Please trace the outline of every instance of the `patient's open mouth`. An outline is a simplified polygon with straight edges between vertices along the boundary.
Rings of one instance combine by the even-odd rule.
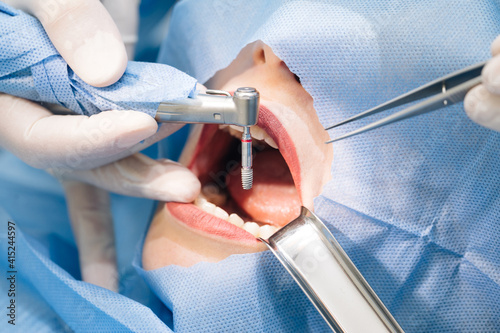
[[[197,143],[190,142],[191,156],[186,162],[188,166],[200,180],[203,191],[193,204],[168,203],[167,208],[178,220],[191,227],[210,234],[231,239],[255,241],[255,237],[268,238],[279,228],[299,215],[301,203],[300,196],[300,167],[294,145],[284,127],[274,115],[266,108],[261,106],[258,125],[251,128],[254,151],[254,184],[251,190],[243,190],[241,186],[240,143],[242,128],[230,126],[204,125],[199,133]]]

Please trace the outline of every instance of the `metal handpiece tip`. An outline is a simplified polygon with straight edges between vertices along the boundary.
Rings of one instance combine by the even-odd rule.
[[[245,190],[249,190],[252,188],[253,184],[253,169],[243,168],[241,170],[241,174],[242,188]]]
[[[250,127],[244,127],[243,130],[242,141],[241,139],[242,145],[242,152],[241,173],[242,187],[244,190],[248,190],[252,188],[253,184],[253,180],[252,157],[252,139],[250,133]]]

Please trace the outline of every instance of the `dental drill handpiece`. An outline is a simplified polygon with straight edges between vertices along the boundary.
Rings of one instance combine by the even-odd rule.
[[[258,92],[255,88],[247,87],[237,88],[232,97],[229,92],[218,90],[208,90],[203,94],[198,94],[196,97],[173,101],[160,103],[155,118],[159,122],[200,123],[235,125],[243,127],[243,132],[241,142],[242,155],[241,156],[241,177],[243,189],[248,190],[252,188],[253,182],[252,155],[252,144],[250,132],[250,126],[256,125],[258,118],[260,97]]]

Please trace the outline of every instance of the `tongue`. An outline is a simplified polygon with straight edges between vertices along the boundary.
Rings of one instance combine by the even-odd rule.
[[[279,151],[274,149],[264,151],[257,154],[254,159],[254,175],[253,188],[250,190],[243,190],[241,186],[241,175],[239,171],[237,174],[230,174],[227,178],[228,189],[232,198],[237,204],[241,208],[257,222],[263,222],[278,226],[282,226],[293,220],[299,215],[300,211],[301,202],[288,167]]]

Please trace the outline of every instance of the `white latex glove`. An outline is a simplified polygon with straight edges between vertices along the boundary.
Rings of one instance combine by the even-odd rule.
[[[39,19],[57,50],[76,74],[87,83],[97,87],[107,86],[117,81],[125,71],[127,64],[127,53],[118,28],[108,11],[99,0],[4,0],[7,4],[33,14]],[[137,1],[123,0],[118,3],[121,3],[128,6],[128,14],[121,21],[120,25],[125,26],[125,19],[132,18],[130,29],[135,32],[137,28]],[[131,2],[135,3],[135,7],[129,6]],[[117,2],[119,1],[110,0],[106,3]]]
[[[491,50],[493,57],[486,65],[482,72],[482,79],[483,83],[472,89],[466,96],[464,103],[465,110],[470,118],[477,123],[493,130],[500,131],[500,36],[498,36],[492,44]]]
[[[193,201],[199,190],[199,181],[188,170],[174,162],[166,160],[157,161],[140,154],[136,154],[124,159],[102,167],[90,170],[81,170],[63,174],[61,178],[65,191],[69,214],[78,249],[82,280],[118,292],[119,275],[116,260],[115,240],[108,191],[133,196],[142,196],[163,201],[177,201],[188,202]],[[192,191],[196,187],[198,191]]]
[[[68,209],[72,227],[78,250],[80,270],[83,281],[95,284],[113,291],[118,291],[118,286],[119,276],[117,267],[113,225],[113,221],[109,207],[110,205],[109,193],[96,187],[75,181],[65,181],[62,183],[65,190]]]
[[[113,290],[118,290],[118,275],[113,227],[108,191],[134,196],[140,196],[158,200],[188,202],[193,200],[199,192],[200,186],[198,179],[184,167],[169,161],[155,161],[139,154],[120,160],[171,134],[182,126],[175,124],[164,124],[159,128],[153,118],[141,112],[129,111],[107,111],[90,117],[82,116],[56,116],[36,103],[0,93],[0,147],[7,149],[34,167],[47,169],[61,180],[65,190],[70,218],[78,248],[82,280]],[[98,0],[7,0],[8,4],[32,13],[39,18],[55,46],[76,74],[88,83],[97,86],[105,86],[116,82],[125,70],[127,62],[126,50],[132,53],[136,39],[138,7],[138,0],[107,0],[103,1],[110,14]],[[117,25],[122,29],[126,45],[122,41]],[[116,18],[116,26],[112,18]]]
[[[136,111],[107,111],[91,117],[83,116],[62,116],[54,115],[36,104],[0,93],[0,146],[12,152],[30,165],[39,168],[87,169],[104,165],[129,155],[139,149],[135,145],[157,132],[158,125],[151,117]],[[8,4],[32,13],[39,18],[52,42],[76,74],[86,82],[95,86],[105,86],[116,82],[122,75],[126,69],[128,58],[119,30],[105,7],[97,0],[6,0]],[[127,29],[126,35],[133,45],[137,28],[138,0],[106,0],[106,4],[115,10],[121,26]]]
[[[133,59],[135,51],[135,44],[137,43],[139,18],[138,11],[140,0],[101,0],[102,3],[108,11],[116,24],[121,34],[129,59]]]

